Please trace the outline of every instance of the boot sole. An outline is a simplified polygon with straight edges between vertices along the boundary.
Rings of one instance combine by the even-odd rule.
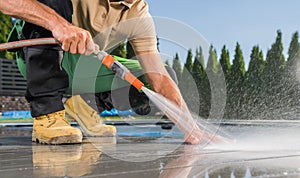
[[[55,138],[48,139],[42,138],[38,138],[34,136],[32,136],[32,141],[37,143],[46,144],[54,145],[63,144],[73,144],[82,143],[82,136],[76,135],[72,135],[70,136],[54,137]]]
[[[65,106],[66,115],[68,116],[72,119],[76,120],[80,126],[83,130],[86,136],[95,137],[115,137],[116,135],[116,133],[112,134],[113,133],[102,134],[104,133],[95,133],[90,131],[81,120],[77,115],[77,114],[70,110],[68,106]]]

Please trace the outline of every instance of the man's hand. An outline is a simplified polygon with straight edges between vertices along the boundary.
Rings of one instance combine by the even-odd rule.
[[[185,134],[184,139],[186,143],[192,144],[194,145],[204,143],[202,144],[217,143],[231,143],[235,141],[222,137],[218,135],[214,135],[207,132],[204,132],[197,128],[198,129],[193,130],[190,134]]]
[[[54,38],[55,38],[62,43],[62,48],[64,51],[68,51],[73,54],[77,53],[82,54],[89,55],[93,53],[94,51],[99,49],[98,45],[94,44],[91,35],[88,31],[85,30],[69,24],[70,25],[59,27],[60,26],[55,27],[52,31]]]

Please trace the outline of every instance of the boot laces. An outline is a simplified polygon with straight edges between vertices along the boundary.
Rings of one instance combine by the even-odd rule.
[[[49,114],[46,115],[49,125],[46,127],[48,128],[52,126],[60,119],[68,125],[69,125],[69,123],[64,117],[62,113],[58,112]]]
[[[101,122],[100,121],[98,118],[98,113],[95,111],[93,111],[91,115],[91,116],[96,122],[97,123]]]

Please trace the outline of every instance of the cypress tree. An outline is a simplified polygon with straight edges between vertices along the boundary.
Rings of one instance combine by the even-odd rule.
[[[179,58],[178,53],[176,53],[175,58],[174,57],[172,67],[175,72],[178,79],[179,81],[181,78],[182,72],[182,68],[181,63]]]
[[[230,109],[230,112],[229,112],[231,119],[239,119],[242,117],[242,113],[243,109],[242,110],[243,99],[244,79],[245,71],[243,54],[241,49],[239,43],[237,43],[235,51],[235,54],[231,68],[230,75],[230,80],[228,86],[228,93],[229,93],[228,97]]]
[[[287,63],[288,67],[293,68],[296,66],[300,56],[299,52],[300,52],[299,38],[299,34],[300,33],[296,32],[292,35],[292,40],[291,40],[288,52],[288,57],[287,61],[288,61]]]
[[[181,78],[179,81],[179,87],[181,91],[183,97],[189,108],[192,112],[197,113],[199,112],[199,95],[195,80],[192,75],[193,63],[193,54],[191,49],[189,49],[188,52],[185,64],[184,65],[184,66]]]
[[[299,36],[298,32],[295,32],[292,36],[288,52],[288,57],[285,75],[285,89],[281,92],[284,92],[284,97],[289,99],[284,103],[285,108],[283,113],[287,113],[282,116],[282,118],[289,119],[297,119],[300,117],[299,108],[300,110],[299,101],[300,93],[299,88],[300,90],[299,75],[300,77],[298,70],[300,59],[300,53]]]
[[[254,46],[252,49],[248,70],[245,75],[245,93],[244,97],[245,110],[244,115],[245,113],[247,119],[259,119],[260,113],[261,113],[262,103],[262,76],[264,68],[264,61],[263,54],[259,47],[260,46]]]
[[[203,78],[202,87],[203,96],[204,102],[206,106],[204,109],[204,114],[206,114],[205,118],[206,117],[208,117],[210,113],[212,104],[217,104],[212,99],[216,100],[218,96],[218,92],[217,83],[216,83],[218,80],[218,64],[216,50],[211,45],[209,52],[209,54],[206,67],[205,74]],[[215,96],[214,97],[214,98],[211,97]]]
[[[230,58],[229,51],[227,50],[225,44],[222,49],[220,60],[220,67],[221,67],[223,72],[226,79],[226,83],[228,82],[230,70],[231,69]]]
[[[204,59],[203,50],[201,46],[200,47],[196,49],[196,53],[195,60],[197,57],[198,62],[203,66],[204,69],[205,67],[205,63]]]
[[[217,74],[218,70],[218,64],[216,50],[212,47],[214,46],[211,46],[209,52],[209,57],[207,63],[206,71],[207,73],[213,75],[211,76],[215,76]]]
[[[232,67],[231,68],[231,74],[236,73],[234,74],[238,74],[233,76],[233,78],[240,79],[242,80],[245,73],[244,60],[241,48],[239,43],[237,43],[235,51],[235,54]]]
[[[192,72],[193,65],[192,67],[193,63],[193,56],[192,51],[190,48],[188,51],[186,62],[184,66],[184,69],[188,70],[186,71],[190,73]]]
[[[209,110],[210,114],[213,114],[209,117],[214,117],[215,113],[221,111],[212,111],[213,108],[211,107],[215,107],[215,105],[218,99],[219,94],[218,82],[218,71],[219,65],[218,63],[216,50],[211,46],[209,51],[209,55],[207,63],[206,72],[208,79],[209,84],[206,83],[205,86],[207,89],[209,85],[209,90],[206,91],[206,100],[209,107]]]
[[[204,62],[204,58],[202,49],[200,46],[199,50],[197,49],[196,48],[196,53],[194,61],[192,65],[193,66],[192,69],[192,73],[194,78],[197,79],[201,79],[201,78],[204,74],[203,75],[204,71],[204,65],[203,67]],[[200,83],[198,82],[197,86],[199,84],[200,86]],[[198,80],[196,81],[201,81],[199,80]]]
[[[218,71],[218,77],[225,77],[225,83],[226,85],[224,89],[226,89],[226,91],[222,91],[227,94],[225,95],[227,96],[229,95],[228,90],[228,85],[230,74],[231,66],[230,61],[230,57],[228,49],[227,51],[225,44],[222,49],[220,58],[219,63],[220,63]],[[230,115],[229,113],[231,108],[230,108],[228,104],[225,107],[224,115],[223,117],[227,119],[230,119]],[[227,97],[226,100],[228,99]],[[219,80],[221,80],[220,78]]]
[[[7,38],[12,28],[12,22],[10,17],[0,12],[0,32],[1,30],[0,37],[0,43],[4,43],[7,42]],[[0,52],[0,58],[12,59],[14,58],[14,54],[10,52],[3,50],[1,51]]]
[[[283,53],[282,34],[280,31],[277,31],[277,35],[275,43],[273,43],[271,49],[267,52],[266,63],[263,76],[264,82],[264,109],[265,113],[261,116],[267,119],[277,119],[281,117],[282,110],[281,107],[283,107],[282,99],[284,95],[282,91],[284,91],[285,84],[284,73],[285,65],[285,61]]]
[[[254,84],[255,83],[255,79],[259,79],[259,78],[262,74],[264,66],[263,65],[264,63],[263,54],[259,47],[260,46],[254,46],[252,49],[251,55],[250,56],[250,60],[248,70],[246,74],[246,76],[247,80],[251,80]]]
[[[205,118],[207,118],[209,114],[209,104],[207,99],[208,97],[207,96],[209,93],[210,88],[208,79],[205,71],[204,64],[204,58],[202,49],[200,46],[199,51],[197,48],[196,51],[196,55],[194,59],[192,73],[194,79],[197,86],[198,91],[199,95],[199,115]]]
[[[271,49],[268,51],[266,61],[266,72],[268,72],[270,74],[274,75],[273,69],[274,70],[277,72],[283,71],[281,70],[284,69],[285,65],[285,59],[283,53],[282,35],[281,31],[277,31],[277,35],[275,43],[273,44],[272,45]]]
[[[188,86],[190,86],[193,79],[191,75],[192,74],[193,56],[192,51],[190,48],[188,51],[187,57],[185,62],[184,67],[182,71],[181,77],[179,81],[179,88],[181,89],[182,93],[187,93],[182,95],[185,96],[186,96],[186,100],[190,99],[188,97],[189,95],[187,94],[191,88]]]

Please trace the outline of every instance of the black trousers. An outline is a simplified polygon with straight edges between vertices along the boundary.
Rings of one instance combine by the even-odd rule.
[[[26,64],[27,86],[27,90],[25,96],[30,104],[31,111],[31,115],[35,117],[47,114],[65,109],[62,102],[63,93],[67,90],[69,84],[67,72],[61,67],[61,63],[63,56],[63,52],[60,45],[42,45],[40,46],[28,47],[24,48],[25,60]],[[71,23],[72,14],[73,12],[71,0],[38,0],[53,9],[60,15]],[[26,23],[22,31],[23,38],[28,39],[38,38],[53,37],[51,32],[39,26],[26,22]]]

